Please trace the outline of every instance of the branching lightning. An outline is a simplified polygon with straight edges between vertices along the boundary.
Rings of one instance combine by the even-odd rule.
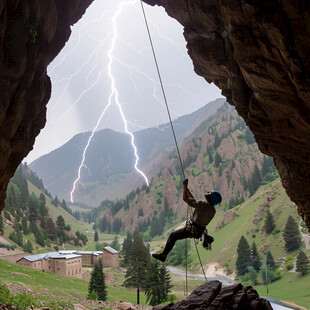
[[[81,171],[84,166],[86,153],[93,137],[103,117],[108,109],[113,103],[113,98],[119,110],[121,116],[124,123],[124,127],[125,131],[131,138],[131,143],[134,151],[135,159],[135,163],[134,167],[137,172],[144,178],[148,186],[149,184],[148,179],[144,173],[138,168],[138,164],[139,160],[137,148],[134,142],[134,135],[130,132],[128,128],[128,124],[126,119],[121,105],[119,99],[118,93],[114,76],[112,71],[113,61],[113,52],[116,44],[116,40],[118,35],[117,24],[117,19],[121,12],[124,6],[136,4],[138,0],[134,0],[121,3],[118,10],[114,15],[112,19],[113,27],[113,35],[111,44],[110,48],[108,52],[108,58],[109,60],[107,68],[109,77],[111,82],[111,88],[107,106],[103,110],[98,120],[89,137],[86,145],[84,149],[82,157],[82,161],[79,167],[78,172],[78,176],[74,182],[72,190],[70,194],[71,202],[73,202],[73,195],[81,176]],[[85,91],[79,96],[81,97]],[[102,70],[99,75],[104,71]]]

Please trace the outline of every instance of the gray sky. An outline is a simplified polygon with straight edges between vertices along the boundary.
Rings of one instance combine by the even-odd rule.
[[[111,77],[108,70],[110,65],[111,72],[115,81],[119,102],[128,123],[128,129],[133,132],[145,128],[156,126],[168,122],[168,115],[164,103],[141,9],[140,1],[109,0],[96,0],[88,9],[82,19],[72,27],[72,34],[69,41],[59,55],[49,66],[48,73],[52,81],[52,96],[48,105],[46,126],[37,138],[34,149],[25,160],[29,163],[35,159],[61,146],[78,133],[93,130],[104,108],[108,105],[111,92]],[[149,6],[144,4],[167,98],[171,115],[173,119],[192,112],[214,99],[221,97],[219,89],[215,85],[210,85],[202,78],[194,73],[191,58],[187,55],[186,44],[183,35],[183,28],[178,22],[168,16],[162,8]],[[110,128],[117,131],[124,132],[124,125],[114,96],[97,129]],[[116,25],[117,33],[114,32],[113,23]]]

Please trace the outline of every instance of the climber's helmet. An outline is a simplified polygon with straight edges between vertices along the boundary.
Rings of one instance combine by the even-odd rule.
[[[215,191],[210,191],[212,192],[208,192],[205,196],[205,197],[209,203],[210,203],[214,206],[220,203],[221,203],[222,199],[221,194],[219,192]]]

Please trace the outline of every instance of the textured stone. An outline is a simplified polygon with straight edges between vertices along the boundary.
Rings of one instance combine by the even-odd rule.
[[[184,35],[187,42],[188,54],[192,58],[195,72],[205,78],[208,83],[213,82],[219,87],[229,103],[235,106],[240,116],[242,116],[253,133],[261,151],[266,154],[273,157],[284,187],[291,200],[296,203],[298,210],[310,230],[310,64],[309,51],[310,41],[310,2],[306,0],[294,2],[288,0],[262,1],[226,0],[222,1],[206,0],[195,1],[183,0],[144,0],[147,4],[164,6],[169,15],[178,20],[184,27]]]
[[[79,20],[93,0],[14,0],[1,0],[0,5],[0,128],[0,211],[4,208],[5,194],[8,182],[22,160],[33,147],[35,138],[46,123],[46,105],[51,95],[51,83],[46,71],[48,65],[62,49],[68,40],[71,33],[70,26]]]
[[[240,283],[225,287],[226,288],[221,289],[221,283],[218,281],[211,281],[203,284],[193,291],[186,300],[184,300],[175,304],[171,303],[167,305],[153,307],[153,310],[177,310],[181,309],[211,310],[238,309],[242,310],[246,309],[251,310],[272,310],[270,303],[264,299],[260,298],[255,290],[251,286],[243,287]]]

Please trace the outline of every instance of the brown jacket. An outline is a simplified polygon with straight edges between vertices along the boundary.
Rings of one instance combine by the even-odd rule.
[[[204,227],[208,225],[213,218],[216,212],[214,206],[206,201],[197,201],[197,200],[193,198],[189,198],[188,201],[188,205],[195,209],[193,214],[192,219],[197,225]]]

